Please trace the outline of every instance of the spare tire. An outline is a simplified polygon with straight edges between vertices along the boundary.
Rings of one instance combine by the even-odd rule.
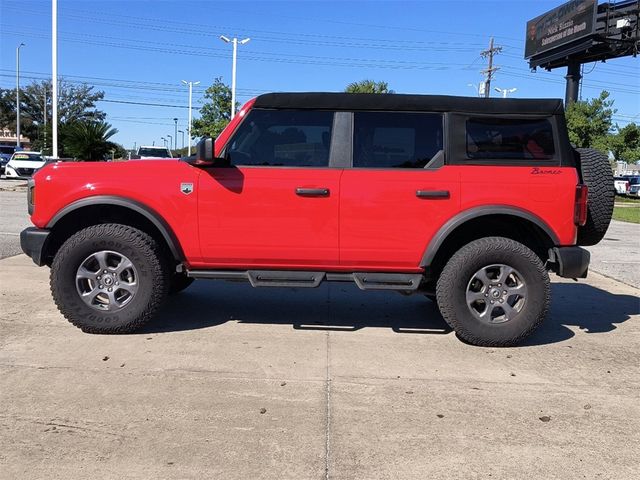
[[[584,246],[596,245],[605,235],[612,217],[614,205],[615,191],[613,173],[607,156],[597,150],[585,148],[574,149],[578,155],[582,181],[588,188],[587,217],[585,225],[578,228],[577,244]]]

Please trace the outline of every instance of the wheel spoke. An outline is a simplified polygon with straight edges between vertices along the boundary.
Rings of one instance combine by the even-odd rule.
[[[517,295],[521,297],[525,297],[527,292],[527,290],[526,285],[525,285],[521,283],[517,285],[512,287],[506,286],[505,289],[507,292],[507,294],[510,298],[510,296]]]
[[[501,265],[500,268],[500,273],[498,279],[498,281],[504,285],[507,280],[511,274],[512,274],[516,271],[511,267],[506,265]]]
[[[467,304],[471,305],[472,304],[480,300],[485,300],[485,295],[482,291],[478,292],[467,290],[466,297]]]
[[[492,281],[488,276],[485,267],[477,272],[476,273],[473,278],[480,280],[485,287],[489,285]]]
[[[507,302],[504,302],[504,303],[500,305],[502,309],[504,312],[504,321],[507,321],[513,318],[513,314],[516,313],[512,306]]]
[[[78,268],[76,276],[76,280],[85,279],[91,280],[95,280],[97,274],[98,273],[89,271],[87,268],[82,265]]]
[[[138,285],[135,281],[131,283],[123,282],[122,283],[122,280],[118,286],[117,290],[122,290],[129,293],[132,296],[136,294],[138,289]]]
[[[81,299],[88,305],[90,306],[94,306],[94,300],[96,296],[101,292],[98,288],[93,288],[93,289],[80,295]]]
[[[108,252],[106,251],[98,251],[100,252],[96,252],[93,256],[94,258],[97,262],[101,271],[102,271],[108,268],[107,260]]]
[[[133,267],[133,263],[127,258],[125,257],[121,257],[120,262],[115,269],[115,270],[118,275],[125,271],[125,270],[129,269]]]

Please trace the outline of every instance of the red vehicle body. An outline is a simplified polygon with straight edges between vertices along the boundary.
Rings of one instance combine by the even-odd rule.
[[[195,161],[151,160],[116,163],[56,163],[37,172],[29,186],[31,218],[36,228],[23,235],[23,248],[39,264],[52,264],[58,251],[74,233],[97,222],[129,225],[148,233],[170,251],[172,275],[187,273],[195,278],[228,278],[237,272],[254,272],[321,272],[322,279],[331,274],[352,274],[361,288],[367,288],[357,275],[369,272],[391,279],[380,288],[432,292],[444,265],[455,250],[474,240],[494,234],[518,240],[536,252],[549,268],[564,276],[586,276],[589,255],[576,246],[580,225],[586,221],[587,204],[580,172],[572,159],[565,159],[568,145],[563,123],[557,130],[555,163],[536,162],[453,162],[447,148],[449,160],[434,168],[352,168],[333,165],[294,167],[230,164],[216,161],[228,154],[232,140],[254,108],[256,99],[247,103],[216,140],[209,158],[200,154]],[[395,155],[397,139],[387,140],[386,157]],[[288,144],[282,155],[295,156],[300,142]],[[397,275],[412,275],[404,284]],[[331,154],[338,152],[332,139]],[[279,129],[277,135],[285,135],[287,129]],[[522,104],[512,103],[515,112]],[[322,148],[320,140],[312,148]],[[332,135],[336,135],[337,116]]]

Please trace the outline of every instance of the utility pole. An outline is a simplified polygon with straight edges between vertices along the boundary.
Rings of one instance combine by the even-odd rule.
[[[196,82],[181,80],[181,82],[189,87],[189,92],[188,115],[188,156],[192,155],[191,154],[191,149],[192,127],[192,89],[193,85],[197,85],[200,84],[200,81],[196,81]]]
[[[16,148],[21,148],[20,135],[20,83],[19,79],[20,65],[20,48],[26,44],[20,43],[16,49]]]
[[[175,126],[175,134],[173,138],[174,138],[174,150],[178,149],[177,148],[177,135],[178,131],[177,126],[178,118],[173,118],[173,119]]]
[[[43,150],[46,150],[47,146],[47,91],[45,86],[44,93],[44,107],[43,111],[44,121],[44,143]]]
[[[484,93],[485,98],[489,98],[490,94],[490,85],[493,78],[494,74],[500,68],[494,66],[493,63],[494,56],[498,54],[502,51],[502,46],[494,47],[494,39],[492,36],[490,39],[489,49],[481,52],[480,55],[484,58],[488,58],[488,68],[482,71],[481,73],[486,76],[485,84]]]
[[[233,119],[235,115],[236,93],[236,74],[237,52],[237,48],[238,44],[243,45],[249,42],[251,38],[246,38],[239,41],[235,36],[232,40],[221,34],[220,39],[226,43],[232,43],[233,47],[232,70],[232,92],[231,119]]]

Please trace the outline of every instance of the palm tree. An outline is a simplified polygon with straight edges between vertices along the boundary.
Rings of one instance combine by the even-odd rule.
[[[388,83],[383,81],[377,82],[377,81],[365,79],[361,81],[351,83],[346,87],[345,92],[348,93],[374,93],[378,94],[385,93],[395,93],[394,91],[389,89]]]
[[[64,150],[65,154],[83,160],[102,160],[111,150],[115,148],[115,144],[108,140],[119,131],[112,127],[109,123],[102,121],[84,121],[72,123],[64,127]]]

